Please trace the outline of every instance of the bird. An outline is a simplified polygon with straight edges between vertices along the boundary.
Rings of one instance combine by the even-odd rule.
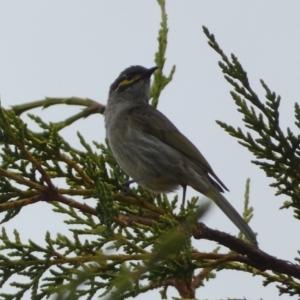
[[[183,206],[187,185],[212,200],[246,237],[250,243],[257,245],[256,235],[236,210],[223,195],[224,191],[228,189],[215,173],[206,159],[191,141],[181,133],[173,123],[161,112],[149,103],[151,83],[151,76],[159,67],[146,68],[139,65],[134,65],[123,70],[110,86],[107,103],[104,114],[106,134],[111,151],[118,164],[128,176],[132,178],[127,184],[135,182],[150,192],[159,193],[166,193],[173,192],[182,186],[183,190]]]

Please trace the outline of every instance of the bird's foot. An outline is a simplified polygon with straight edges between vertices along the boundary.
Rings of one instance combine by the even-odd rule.
[[[123,193],[125,196],[129,196],[131,195],[131,191],[130,184],[134,183],[136,181],[132,180],[129,180],[127,181],[122,184],[124,188],[123,189]]]

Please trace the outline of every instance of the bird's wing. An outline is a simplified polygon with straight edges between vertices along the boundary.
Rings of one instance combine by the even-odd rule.
[[[180,132],[172,122],[160,112],[156,109],[150,105],[145,106],[137,106],[132,108],[128,110],[128,115],[131,121],[139,128],[145,132],[157,138],[183,154],[190,159],[200,167],[206,172],[210,174],[225,190],[229,190],[227,188],[214,172],[211,167],[207,161],[197,148],[182,134]]]

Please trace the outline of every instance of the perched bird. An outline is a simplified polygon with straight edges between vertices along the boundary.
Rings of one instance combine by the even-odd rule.
[[[184,204],[186,186],[189,186],[214,201],[227,216],[253,244],[257,244],[256,237],[253,231],[234,208],[221,193],[228,190],[212,169],[208,162],[200,152],[175,126],[165,115],[149,104],[150,92],[150,77],[158,67],[148,69],[141,66],[131,66],[123,71],[110,86],[108,101],[105,111],[105,120],[106,134],[113,154],[120,167],[133,179],[129,183],[136,182],[146,189],[156,193],[166,193],[175,191],[179,186],[183,187],[183,206]]]

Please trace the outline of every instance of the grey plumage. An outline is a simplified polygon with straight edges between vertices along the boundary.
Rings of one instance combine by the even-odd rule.
[[[176,127],[168,118],[149,104],[150,78],[156,68],[147,69],[141,66],[132,66],[123,71],[110,87],[108,100],[105,112],[105,127],[110,146],[116,160],[122,169],[133,179],[148,178],[138,183],[146,189],[155,192],[162,192],[166,193],[174,191],[181,186],[183,187],[190,186],[196,190],[214,201],[236,226],[240,229],[250,242],[256,244],[256,238],[253,231],[221,193],[227,188],[214,172],[208,162],[200,152]]]

